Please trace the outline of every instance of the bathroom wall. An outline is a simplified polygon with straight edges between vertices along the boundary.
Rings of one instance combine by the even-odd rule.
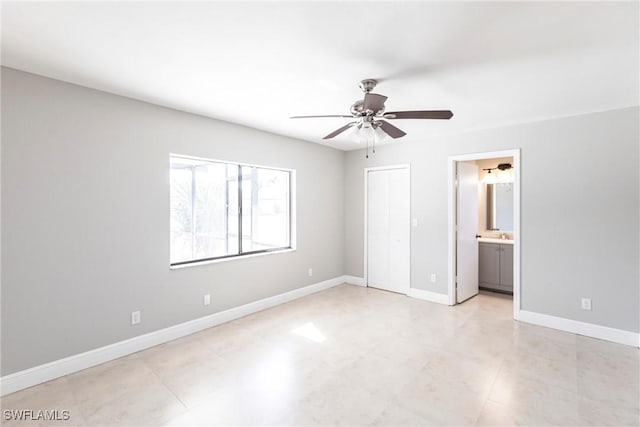
[[[485,171],[482,169],[491,168],[495,168],[498,164],[505,163],[509,163],[513,165],[513,157],[503,157],[505,158],[484,159],[475,161],[475,163],[478,167],[478,202],[479,210],[478,234],[484,237],[499,238],[504,231],[499,231],[487,230],[487,217],[486,213],[487,201],[487,196],[486,185],[484,181],[489,171]],[[514,170],[513,169],[502,172],[502,173],[511,175],[512,178]],[[505,234],[510,238],[512,237],[512,230],[508,230]],[[492,174],[498,175],[499,170],[493,170]]]

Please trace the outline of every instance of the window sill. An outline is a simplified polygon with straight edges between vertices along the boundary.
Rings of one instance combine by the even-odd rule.
[[[289,248],[285,249],[272,251],[256,253],[252,254],[241,255],[230,257],[211,260],[201,261],[194,262],[185,264],[175,265],[169,267],[170,270],[175,270],[193,267],[232,261],[263,256],[283,253],[292,252],[296,250],[295,248]]]

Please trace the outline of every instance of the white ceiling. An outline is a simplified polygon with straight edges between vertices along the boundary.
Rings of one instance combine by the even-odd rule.
[[[323,114],[348,114],[349,106],[363,95],[357,85],[363,77],[382,80],[375,91],[389,97],[386,110],[425,109],[451,109],[455,115],[451,121],[399,120],[392,122],[409,134],[402,139],[420,141],[431,135],[639,105],[639,3],[585,2],[312,2],[103,2],[2,3],[2,65],[158,104],[323,144],[321,137],[347,123],[349,119],[289,120],[290,115]],[[332,140],[329,145],[346,150],[360,148],[348,135]]]

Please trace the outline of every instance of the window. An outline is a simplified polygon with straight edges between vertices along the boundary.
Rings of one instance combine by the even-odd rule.
[[[170,156],[170,262],[172,266],[195,262],[291,248],[291,171],[174,156]]]

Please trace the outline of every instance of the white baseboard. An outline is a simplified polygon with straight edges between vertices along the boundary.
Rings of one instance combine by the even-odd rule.
[[[529,311],[521,310],[519,313],[519,320],[524,322],[572,333],[636,347],[640,347],[640,334],[628,331],[593,324]]]
[[[345,283],[358,286],[366,286],[364,278],[355,276],[346,275],[342,277],[344,277]]]
[[[414,288],[410,288],[407,296],[432,302],[447,305],[449,305],[449,298],[447,294],[442,294],[424,290]]]
[[[20,390],[94,366],[203,330],[296,299],[348,282],[348,276],[340,276],[335,278],[236,307],[166,328],[85,352],[4,376],[0,378],[0,397]]]

